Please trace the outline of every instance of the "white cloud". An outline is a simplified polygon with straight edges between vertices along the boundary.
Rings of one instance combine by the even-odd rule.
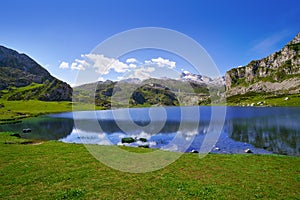
[[[61,69],[68,69],[69,67],[69,63],[64,61],[62,62],[61,63],[59,67]]]
[[[157,58],[150,59],[152,60],[150,61],[154,64],[156,64],[160,67],[168,67],[172,69],[176,67],[176,62],[172,61],[168,60],[170,59],[166,59],[159,57]],[[149,61],[145,61],[146,64],[149,64]]]
[[[100,77],[96,80],[104,82],[106,80],[102,77]]]
[[[71,69],[74,70],[85,70],[85,66],[84,66],[81,64],[77,62],[73,62],[71,65]]]
[[[124,73],[129,71],[131,67],[132,68],[134,68],[137,66],[135,65],[128,65],[116,59],[112,58],[105,57],[104,55],[100,54],[85,54],[87,55],[83,55],[83,57],[89,59],[87,60],[91,62],[91,66],[95,68],[96,68],[96,72],[103,75],[107,74],[112,70],[113,70],[118,73]]]
[[[138,66],[135,64],[130,63],[129,66],[131,68],[136,68]]]
[[[63,69],[81,70],[85,70],[88,68],[94,71],[100,75],[98,81],[104,81],[103,75],[107,75],[109,74],[111,78],[115,77],[120,80],[124,78],[139,78],[140,80],[144,80],[153,77],[161,77],[162,74],[167,74],[172,69],[176,67],[176,62],[161,57],[153,58],[149,60],[145,60],[144,62],[140,62],[133,58],[128,58],[125,63],[117,59],[107,57],[101,54],[83,54],[80,59],[76,59],[71,63],[66,62],[62,62],[59,67]],[[112,71],[119,74],[111,74]]]
[[[74,61],[81,65],[85,67],[88,67],[90,64],[85,60],[74,59],[76,60]],[[83,55],[82,54],[82,56],[83,56]]]
[[[134,58],[128,58],[126,61],[126,63],[136,63],[138,61]]]
[[[141,80],[143,80],[148,79],[152,77],[151,74],[151,73],[155,72],[155,68],[153,67],[141,67],[139,68],[132,70],[134,71],[128,72],[130,73],[125,75],[127,76],[122,77],[118,77],[119,80],[131,78],[137,78]]]

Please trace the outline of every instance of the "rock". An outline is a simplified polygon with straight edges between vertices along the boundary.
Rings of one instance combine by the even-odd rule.
[[[127,138],[122,138],[121,142],[124,143],[131,143],[135,142],[135,139],[131,137],[125,137]]]
[[[149,148],[149,144],[144,144],[146,145],[140,145],[137,147],[144,148]]]
[[[220,148],[219,147],[215,147],[214,150],[219,151],[220,151]]]
[[[285,101],[289,100],[289,97],[287,97],[284,99]]]
[[[142,142],[147,142],[147,139],[145,138],[139,138],[138,140]]]
[[[272,93],[277,92],[282,94],[286,91],[289,91],[289,94],[299,94],[300,85],[299,87],[300,80],[298,77],[288,76],[291,75],[295,75],[299,74],[300,68],[300,61],[299,57],[300,53],[300,33],[298,33],[294,39],[283,47],[282,49],[266,57],[259,60],[254,60],[250,62],[245,66],[234,68],[226,72],[226,87],[227,97],[249,93],[251,94],[256,93]]]
[[[189,151],[192,153],[200,153],[198,151],[193,149],[194,150]]]
[[[27,133],[31,132],[31,129],[29,128],[25,128],[27,129],[23,129],[23,133]]]
[[[132,95],[133,100],[137,103],[135,104],[143,104],[147,101],[146,100],[145,98],[141,92],[135,91]]]
[[[243,151],[246,153],[253,153],[251,149],[247,149]]]
[[[20,134],[19,133],[16,133],[9,135],[12,136],[16,137],[21,138]]]

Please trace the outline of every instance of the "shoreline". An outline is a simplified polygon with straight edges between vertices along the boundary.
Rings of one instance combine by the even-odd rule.
[[[55,143],[58,145],[61,144],[69,146],[78,145],[82,146],[89,145],[94,145],[100,148],[112,147],[116,147],[116,146],[122,149],[126,149],[129,151],[140,151],[144,152],[161,151],[165,151],[173,153],[179,153],[183,155],[186,154],[186,155],[190,154],[201,155],[230,155],[259,156],[278,156],[283,157],[300,158],[300,156],[292,155],[285,155],[272,152],[264,150],[265,153],[261,152],[257,152],[254,148],[252,153],[247,153],[243,151],[237,152],[226,152],[212,149],[211,151],[206,153],[192,152],[184,152],[172,151],[167,149],[155,148],[147,148],[135,146],[119,145],[106,145],[92,144],[74,143],[76,142],[71,143],[65,142],[58,140],[46,140],[30,139],[19,137],[14,136],[12,132],[0,132],[0,145],[13,145],[32,146],[47,145]],[[4,142],[2,138],[6,138]]]

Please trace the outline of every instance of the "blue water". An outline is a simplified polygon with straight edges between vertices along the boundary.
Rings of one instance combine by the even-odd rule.
[[[151,148],[157,148],[174,151],[181,151],[188,152],[192,150],[200,151],[204,148],[213,153],[244,153],[244,149],[251,149],[253,153],[262,154],[268,154],[273,153],[296,156],[300,155],[300,107],[208,107],[169,107],[147,108],[136,108],[112,110],[94,111],[83,111],[53,114],[41,117],[25,120],[20,124],[0,126],[0,131],[10,131],[19,132],[23,137],[50,140],[58,140],[69,143],[84,143],[104,145],[123,145],[134,146],[147,145]],[[128,137],[136,138],[138,141],[130,144],[121,144],[121,138]],[[31,128],[33,132],[26,134],[22,133],[22,128]],[[148,142],[142,142],[137,139],[146,138]]]

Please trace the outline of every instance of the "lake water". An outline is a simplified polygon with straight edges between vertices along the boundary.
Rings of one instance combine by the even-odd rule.
[[[251,149],[253,153],[262,154],[268,154],[273,153],[296,156],[300,155],[300,107],[206,107],[183,107],[137,108],[112,110],[94,111],[83,111],[55,114],[24,120],[21,124],[5,125],[0,126],[0,131],[11,131],[20,133],[22,137],[46,140],[58,140],[69,143],[84,143],[106,145],[119,145],[140,146],[147,145],[151,148],[157,148],[175,151],[181,151],[188,152],[192,150],[198,150],[207,143],[212,153],[244,153],[244,149]],[[122,144],[121,141],[125,137],[131,137],[138,140],[130,144]],[[30,128],[32,132],[26,134],[21,131],[26,128]],[[145,142],[139,141],[140,137],[148,140]],[[206,139],[215,134],[211,139]],[[219,128],[220,134],[216,133]],[[227,115],[223,116],[224,111]]]

